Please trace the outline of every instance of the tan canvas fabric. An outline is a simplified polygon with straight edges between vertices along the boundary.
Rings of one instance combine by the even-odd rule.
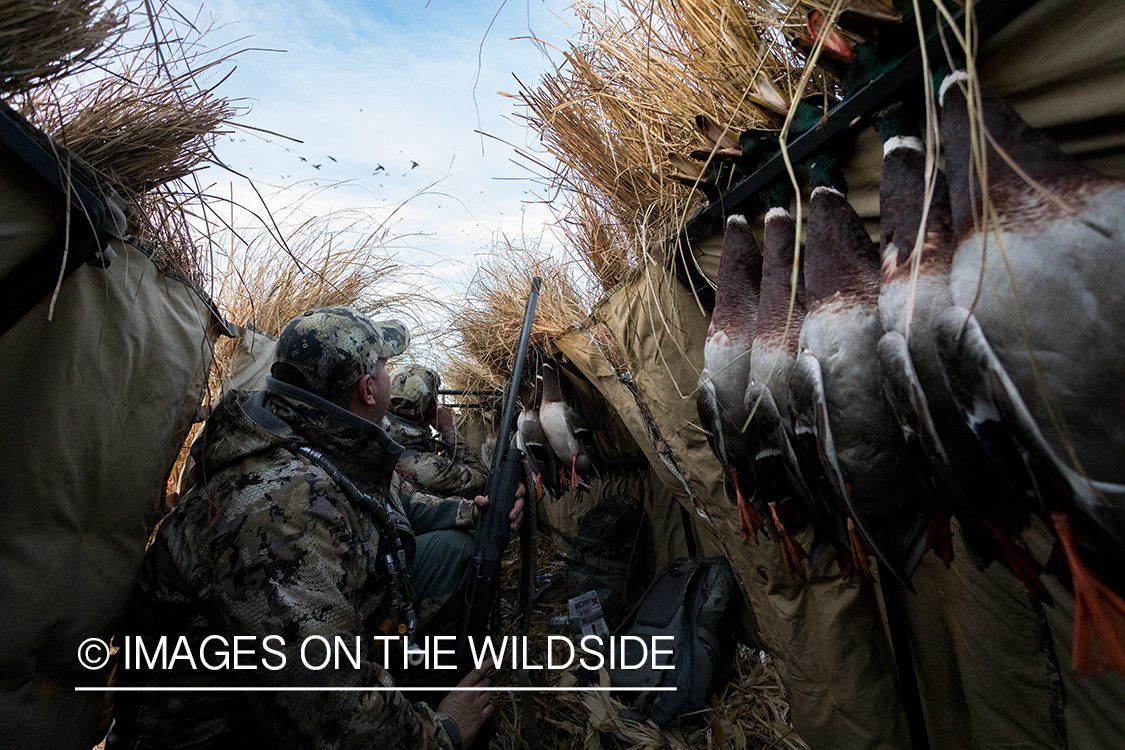
[[[224,394],[233,389],[254,391],[263,389],[275,357],[277,338],[256,330],[247,326],[236,340],[235,349],[223,385]]]
[[[1045,584],[1053,602],[1041,608],[1051,632],[1065,699],[1065,725],[1070,750],[1105,750],[1122,747],[1121,737],[1125,737],[1125,677],[1110,672],[1090,677],[1078,677],[1073,669],[1072,648],[1074,629],[1074,598],[1053,575],[1044,575],[1040,578]],[[1033,517],[1021,536],[1022,541],[1040,563],[1045,563],[1051,555],[1055,543],[1054,534],[1040,518]]]
[[[724,496],[720,465],[711,452],[698,422],[694,393],[701,366],[708,319],[678,281],[654,267],[633,277],[597,308],[595,314],[617,337],[635,382],[689,486],[694,499],[714,522],[712,535],[731,563],[752,606],[762,641],[773,654],[790,698],[795,727],[813,747],[902,747],[906,741],[904,717],[898,704],[893,664],[872,582],[859,579],[841,580],[834,563],[812,573],[809,583],[792,579],[785,570],[776,544],[763,538],[758,545],[740,540],[736,508]],[[808,529],[801,540],[810,541]]]
[[[63,283],[52,321],[48,323],[46,299],[0,338],[0,415],[0,472],[7,480],[0,498],[0,709],[0,746],[78,748],[86,750],[98,741],[97,728],[104,694],[73,692],[74,684],[105,685],[105,674],[88,672],[76,664],[77,647],[87,637],[109,638],[127,603],[164,489],[164,483],[200,402],[215,335],[210,308],[193,288],[161,272],[143,253],[129,245],[114,243],[118,257],[107,271],[83,266]]]
[[[931,743],[933,748],[1067,748],[1059,709],[1063,697],[1058,692],[1058,669],[1041,607],[1034,605],[1021,583],[998,562],[978,572],[957,533],[954,538],[956,558],[948,572],[934,555],[927,555],[912,579],[918,596],[903,596]]]
[[[556,500],[544,500],[540,507],[542,515],[552,527],[572,538],[582,516],[603,498],[619,494],[639,498],[645,506],[645,517],[637,539],[636,574],[646,579],[653,577],[669,560],[687,555],[688,550],[678,503],[672,487],[677,485],[682,496],[684,489],[659,459],[652,465],[654,449],[650,440],[646,439],[638,408],[626,388],[617,378],[610,365],[590,338],[581,332],[575,331],[554,342],[560,351],[582,372],[583,378],[576,377],[565,368],[560,370],[568,393],[573,395],[573,405],[579,410],[606,457],[643,456],[649,459],[649,466],[607,467],[586,492],[569,491]],[[633,429],[640,429],[645,448],[634,438]]]

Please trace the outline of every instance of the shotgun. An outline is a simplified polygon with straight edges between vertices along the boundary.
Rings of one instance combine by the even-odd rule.
[[[525,471],[522,451],[512,445],[511,433],[525,357],[541,282],[540,277],[533,277],[511,378],[505,399],[491,472],[485,489],[489,502],[481,512],[477,525],[476,543],[470,569],[470,577],[466,590],[466,607],[458,640],[458,661],[463,665],[470,661],[469,638],[479,646],[488,631],[489,615],[500,584],[501,560],[509,539],[509,517],[514,505],[516,491]]]

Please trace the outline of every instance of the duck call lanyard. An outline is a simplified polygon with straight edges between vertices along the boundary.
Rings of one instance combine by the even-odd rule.
[[[343,492],[360,509],[364,524],[362,547],[365,553],[368,574],[375,574],[379,563],[388,579],[389,610],[400,618],[396,628],[399,635],[405,635],[410,643],[417,628],[417,620],[413,604],[413,594],[405,571],[407,563],[403,544],[386,503],[379,503],[363,492],[321,452],[307,445],[290,442],[286,446],[290,451],[300,454],[325,471]],[[371,544],[373,519],[387,545],[382,553]]]

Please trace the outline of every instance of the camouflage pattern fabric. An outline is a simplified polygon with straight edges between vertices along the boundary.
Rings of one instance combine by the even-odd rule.
[[[388,414],[382,426],[394,440],[408,449],[396,466],[397,481],[396,489],[418,502],[433,504],[434,499],[457,498],[471,499],[484,493],[489,471],[455,427],[440,434],[440,438],[433,438],[429,425],[419,424]],[[475,511],[469,508],[460,513],[458,527],[469,528],[475,526]],[[433,529],[414,527],[419,532]],[[465,517],[471,513],[471,520]]]
[[[441,380],[435,371],[419,365],[412,365],[396,371],[390,376],[391,400],[391,409],[402,418],[418,423],[423,423],[432,416],[437,404],[437,393]]]
[[[196,450],[197,484],[161,524],[145,559],[123,635],[143,637],[151,653],[161,635],[172,641],[183,636],[198,655],[207,636],[255,636],[257,645],[270,635],[284,638],[285,666],[276,670],[262,667],[279,661],[259,647],[246,661],[258,667],[250,670],[191,668],[182,658],[162,671],[123,670],[119,652],[118,685],[199,687],[230,686],[295,686],[312,688],[394,685],[392,678],[378,662],[383,652],[370,637],[385,614],[386,578],[369,572],[363,542],[380,540],[366,519],[322,470],[283,446],[289,440],[308,443],[323,452],[367,494],[386,493],[398,449],[380,428],[356,417],[349,422],[273,394],[265,403],[293,432],[278,437],[254,424],[242,407],[249,394],[233,390],[212,414]],[[108,748],[267,746],[293,748],[451,748],[453,744],[439,722],[445,717],[397,692],[344,691],[119,693]],[[308,636],[339,637],[349,648],[358,640],[362,657],[357,670],[345,657],[339,665],[318,670],[303,666],[299,646]],[[315,642],[308,652],[314,664],[325,655]]]
[[[326,396],[337,393],[355,384],[365,375],[375,373],[378,360],[393,357],[405,351],[410,339],[409,332],[403,323],[394,319],[373,321],[358,311],[345,307],[325,307],[310,310],[300,314],[288,322],[278,341],[275,364],[287,365],[299,370],[305,377],[307,390],[317,395]]]

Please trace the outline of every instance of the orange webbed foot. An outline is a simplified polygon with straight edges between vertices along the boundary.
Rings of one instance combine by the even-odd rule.
[[[1037,601],[1048,602],[1052,599],[1039,577],[1044,570],[1030,554],[1016,544],[998,529],[987,522],[983,522],[986,529],[1000,551],[1002,558],[1002,562],[1024,586],[1030,596]]]
[[[935,555],[941,560],[945,568],[949,569],[954,558],[954,553],[952,541],[953,536],[950,521],[950,515],[940,503],[935,503],[935,507],[928,520],[926,548],[933,551]]]
[[[764,523],[761,517],[744,497],[738,487],[736,482],[735,486],[740,523],[740,531],[743,541],[747,541],[751,539],[756,543],[758,542],[758,532],[763,527]]]
[[[1082,561],[1073,538],[1069,516],[1059,511],[1052,511],[1051,519],[1064,550],[1071,570],[1075,601],[1075,616],[1073,650],[1074,670],[1081,676],[1089,676],[1109,669],[1125,676],[1125,601],[1101,581]]]
[[[852,565],[868,576],[871,576],[870,552],[860,535],[853,519],[849,517],[847,521],[849,540],[852,552]]]
[[[790,575],[795,578],[802,578],[800,564],[801,560],[807,559],[807,553],[796,539],[791,536],[777,514],[775,502],[770,502],[769,507],[778,535],[778,541],[781,548],[783,562]]]

